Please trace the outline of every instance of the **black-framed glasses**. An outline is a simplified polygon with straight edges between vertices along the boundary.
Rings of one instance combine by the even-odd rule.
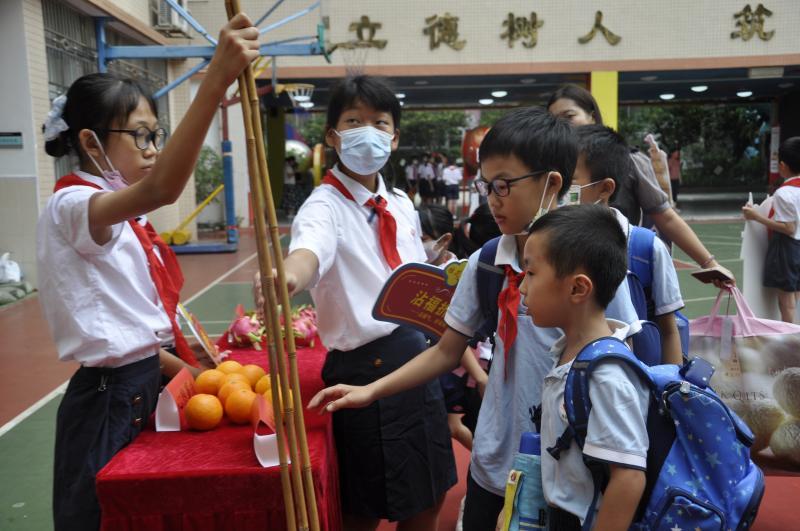
[[[135,129],[106,129],[105,131],[109,132],[126,133],[134,137],[136,147],[141,150],[147,150],[151,143],[158,152],[164,147],[168,134],[165,128],[159,128],[152,130],[145,126],[141,126]]]
[[[550,170],[542,170],[533,172],[514,178],[509,179],[497,178],[489,182],[481,177],[474,180],[474,185],[479,195],[483,196],[487,196],[493,191],[497,197],[505,197],[510,194],[510,190],[513,184],[524,179],[550,172]]]

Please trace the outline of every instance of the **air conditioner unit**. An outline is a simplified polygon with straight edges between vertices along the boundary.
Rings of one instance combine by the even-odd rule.
[[[159,0],[158,11],[158,20],[155,29],[170,36],[189,36],[189,23],[175,11],[166,0]],[[189,12],[186,6],[187,0],[177,0],[177,4]]]

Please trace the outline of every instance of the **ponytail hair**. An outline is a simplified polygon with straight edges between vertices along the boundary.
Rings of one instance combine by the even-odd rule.
[[[81,77],[74,82],[67,91],[65,103],[61,117],[69,127],[55,138],[45,142],[45,151],[49,155],[57,158],[72,153],[82,157],[79,138],[79,132],[84,129],[89,129],[95,132],[101,142],[107,138],[109,128],[123,127],[129,116],[138,106],[142,97],[146,100],[155,116],[158,115],[155,101],[150,94],[135,80],[110,73],[93,73]]]

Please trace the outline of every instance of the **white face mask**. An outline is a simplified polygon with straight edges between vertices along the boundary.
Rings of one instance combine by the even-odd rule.
[[[95,132],[91,131],[92,134],[110,170],[103,170],[96,160],[87,151],[87,154],[98,170],[103,178],[106,180],[112,190],[117,191],[128,187],[129,183],[124,178],[120,172],[114,168]]]
[[[551,208],[554,196],[550,198],[546,207],[544,207],[544,202],[547,192],[549,185],[549,180],[550,174],[548,174],[546,183],[540,201],[539,207],[537,212],[533,219],[525,226],[521,232],[517,233],[517,235],[528,235],[533,224],[537,220],[541,217],[545,215]]]
[[[426,255],[427,259],[427,263],[434,263],[440,259],[442,255],[446,250],[442,245],[442,241],[444,237],[443,236],[436,240],[428,240],[422,242]]]
[[[391,146],[393,135],[377,129],[371,126],[366,126],[347,130],[341,132],[334,130],[341,138],[341,146],[339,154],[340,159],[346,168],[359,175],[372,175],[381,170],[388,160],[391,153]]]
[[[579,185],[575,184],[571,185],[568,190],[566,198],[565,205],[580,205],[581,201],[582,189],[593,186],[603,181],[597,181],[584,185]],[[598,199],[592,204],[597,204],[602,200]]]

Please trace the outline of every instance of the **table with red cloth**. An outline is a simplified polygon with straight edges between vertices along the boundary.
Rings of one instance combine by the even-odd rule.
[[[281,487],[279,467],[262,468],[253,451],[253,427],[234,425],[223,419],[222,424],[213,431],[154,432],[152,424],[107,464],[97,476],[96,489],[102,512],[101,529],[110,531],[141,530],[155,531],[176,529],[209,530],[286,530],[285,512]],[[305,416],[311,462],[321,529],[335,531],[341,529],[337,462],[329,416],[306,411]],[[298,349],[297,356],[302,397],[305,404],[323,385],[320,376],[326,351],[317,338],[315,347]],[[253,363],[269,369],[266,352],[251,350],[233,350],[229,358],[244,364]]]

